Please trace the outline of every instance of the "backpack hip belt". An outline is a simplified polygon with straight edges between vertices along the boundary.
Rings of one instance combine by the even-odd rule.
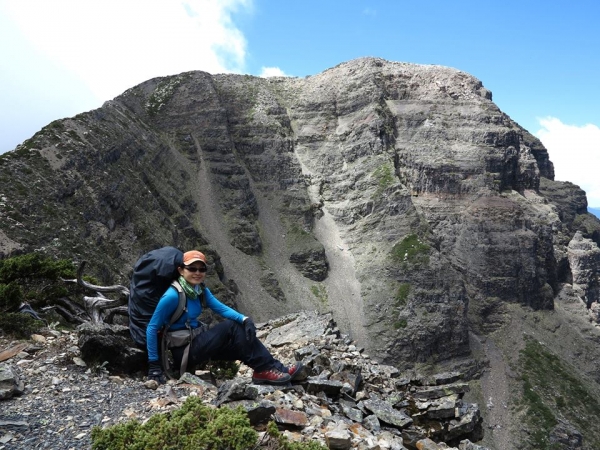
[[[174,281],[170,284],[177,290],[179,297],[178,305],[169,323],[165,328],[160,342],[161,352],[161,360],[164,371],[170,378],[174,378],[169,374],[169,365],[168,350],[171,348],[185,346],[180,367],[180,374],[185,373],[189,359],[189,353],[193,339],[207,329],[206,325],[198,320],[199,326],[192,329],[189,324],[189,320],[186,324],[186,329],[172,331],[168,331],[172,324],[176,322],[187,310],[187,298],[178,281]],[[204,285],[201,285],[201,291],[199,295],[203,308],[206,308],[206,302],[204,292]]]
[[[168,349],[185,346],[185,347],[182,357],[180,368],[180,374],[182,374],[186,371],[189,359],[189,353],[193,339],[200,334],[207,330],[207,327],[204,323],[200,322],[200,326],[196,328],[189,328],[182,330],[171,331],[166,333],[165,334],[162,339],[162,354],[166,355]],[[168,368],[168,358],[164,358],[163,364]]]

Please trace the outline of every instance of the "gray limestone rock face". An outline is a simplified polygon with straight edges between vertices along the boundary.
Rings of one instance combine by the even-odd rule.
[[[290,254],[290,260],[306,278],[316,281],[323,281],[327,277],[328,269],[327,260],[324,248],[321,244],[318,249],[308,249]]]
[[[567,253],[572,275],[572,282],[574,290],[578,293],[581,299],[589,310],[592,317],[597,317],[598,304],[600,300],[600,249],[594,240],[584,238],[581,232],[578,231],[568,245],[567,249]]]
[[[508,322],[508,304],[518,304],[537,310],[551,310],[560,285],[574,280],[567,246],[578,229],[584,238],[600,243],[600,222],[586,213],[585,193],[572,184],[554,181],[554,169],[544,145],[497,107],[481,81],[464,72],[446,67],[392,62],[377,58],[360,58],[305,78],[278,77],[267,79],[243,75],[190,72],[150,80],[133,87],[96,110],[51,123],[0,160],[3,219],[0,223],[0,249],[6,257],[12,252],[42,251],[57,257],[93,261],[93,274],[105,284],[127,284],[133,263],[146,251],[166,245],[203,250],[211,260],[207,283],[217,297],[260,322],[301,310],[330,311],[341,329],[383,362],[439,363],[470,354],[468,331],[493,332]],[[595,295],[589,284],[585,296]]]

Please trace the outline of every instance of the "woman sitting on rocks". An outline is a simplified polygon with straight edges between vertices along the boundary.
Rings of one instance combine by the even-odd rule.
[[[187,298],[187,305],[181,317],[170,326],[169,332],[191,328],[193,338],[189,350],[189,356],[185,352],[185,346],[171,348],[175,368],[193,367],[198,364],[210,360],[241,361],[253,369],[252,381],[257,384],[270,384],[277,385],[286,384],[297,377],[302,367],[300,361],[288,368],[273,357],[256,335],[256,327],[252,320],[221,302],[203,285],[207,270],[206,256],[201,252],[194,249],[183,254],[183,266],[178,267],[179,276],[178,281]],[[149,365],[148,379],[153,379],[162,384],[166,381],[159,356],[159,332],[168,325],[179,303],[179,294],[176,288],[171,285],[161,297],[146,330],[147,346]],[[226,320],[208,329],[198,319],[202,312],[202,303]],[[205,302],[200,302],[203,294]]]

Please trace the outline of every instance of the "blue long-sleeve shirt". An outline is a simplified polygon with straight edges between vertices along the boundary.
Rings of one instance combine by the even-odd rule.
[[[148,361],[159,361],[158,337],[158,333],[162,328],[168,324],[179,303],[179,295],[176,289],[170,286],[160,299],[146,330]],[[170,327],[169,332],[186,328],[186,323],[189,319],[191,328],[195,328],[199,326],[198,318],[202,312],[202,306],[199,298],[194,300],[187,297],[187,311]],[[245,316],[226,305],[222,303],[212,294],[208,288],[205,288],[204,293],[207,307],[222,317],[233,320],[239,323],[243,322]]]

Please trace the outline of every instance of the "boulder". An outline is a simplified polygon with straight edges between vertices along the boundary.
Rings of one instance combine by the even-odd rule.
[[[23,394],[24,390],[24,382],[21,378],[16,368],[7,363],[0,363],[0,400],[4,400],[16,396]]]
[[[141,371],[147,372],[147,353],[136,345],[130,335],[129,328],[121,325],[97,324],[86,323],[78,326],[78,345],[81,351],[81,357],[87,365],[92,367],[101,365],[106,362],[107,369],[114,373],[126,373],[130,374]]]

